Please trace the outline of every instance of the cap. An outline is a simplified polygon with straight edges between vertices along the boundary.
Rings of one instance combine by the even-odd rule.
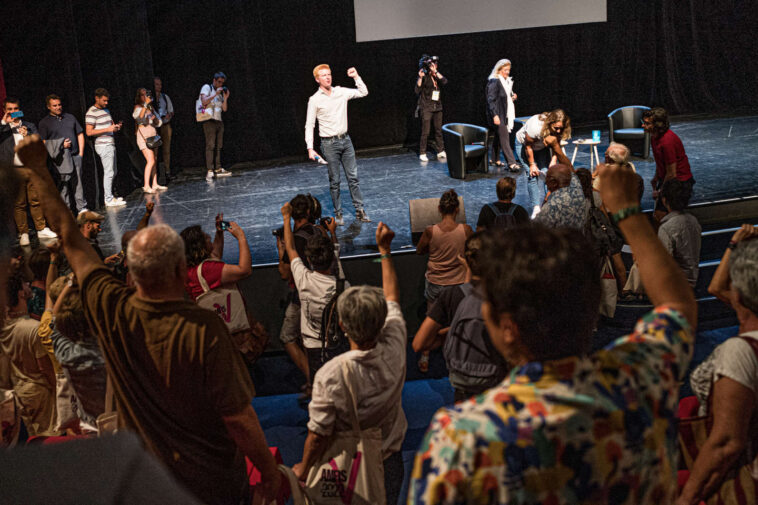
[[[80,213],[77,217],[77,225],[81,226],[89,222],[102,222],[105,218],[104,216],[98,213],[91,211],[87,211]]]

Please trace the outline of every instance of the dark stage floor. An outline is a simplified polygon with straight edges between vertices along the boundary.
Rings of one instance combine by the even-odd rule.
[[[203,177],[204,172],[189,173],[171,185],[167,192],[154,196],[135,193],[127,198],[128,206],[108,211],[99,240],[105,253],[118,251],[122,232],[135,228],[142,215],[146,197],[157,202],[152,223],[164,222],[179,230],[189,225],[200,224],[212,234],[215,213],[223,212],[227,220],[236,221],[246,232],[255,264],[271,263],[277,260],[275,240],[270,231],[282,225],[280,206],[298,193],[311,193],[322,201],[325,215],[334,213],[329,193],[326,166],[310,162],[245,170],[233,167],[234,176],[207,183]],[[474,227],[482,205],[495,199],[495,181],[503,175],[490,167],[490,174],[477,174],[464,181],[449,178],[445,162],[420,162],[415,152],[404,152],[383,156],[359,155],[359,174],[366,207],[373,223],[363,224],[354,221],[350,197],[344,180],[342,195],[345,225],[337,229],[344,257],[375,252],[374,235],[377,221],[384,221],[397,232],[393,246],[398,249],[411,247],[408,202],[413,199],[439,197],[445,189],[454,188],[464,199],[467,222]],[[721,199],[758,194],[758,176],[754,174],[758,139],[758,116],[683,121],[672,124],[672,128],[683,140],[696,180],[693,202]],[[528,207],[526,177],[523,172],[518,177],[517,193],[514,201]],[[653,176],[655,163],[636,159],[635,166],[647,183]],[[223,259],[234,262],[238,256],[236,241],[228,236]],[[577,154],[575,166],[589,166],[589,154],[586,147]],[[590,137],[590,128],[574,128],[574,139]],[[650,186],[646,184],[643,207],[652,208]],[[598,150],[602,155],[609,141],[605,130]],[[356,146],[360,149],[360,139],[354,139]],[[567,152],[571,156],[574,147],[570,145]]]

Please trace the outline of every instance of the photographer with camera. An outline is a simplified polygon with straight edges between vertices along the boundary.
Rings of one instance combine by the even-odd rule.
[[[197,110],[198,116],[202,113],[210,115],[210,118],[202,120],[203,130],[205,135],[206,145],[205,153],[207,174],[205,179],[210,182],[216,177],[231,176],[231,172],[221,168],[221,151],[223,144],[224,125],[222,118],[222,113],[227,111],[229,91],[225,85],[226,75],[222,72],[217,72],[213,78],[212,84],[206,84],[201,88],[199,100],[201,110]]]
[[[434,124],[435,134],[435,145],[438,160],[446,158],[441,130],[442,124],[442,114],[441,87],[447,83],[447,79],[438,70],[439,57],[423,54],[419,62],[419,71],[415,86],[415,92],[418,96],[418,107],[416,112],[420,114],[422,126],[419,148],[419,159],[425,162],[429,160],[426,153],[427,147],[427,141],[432,123]]]
[[[156,113],[151,93],[145,88],[139,88],[136,94],[133,115],[135,121],[137,145],[145,158],[143,193],[153,193],[166,190],[166,186],[159,185],[157,179],[156,161],[158,156],[158,149],[162,144],[161,139],[156,130],[163,123]]]

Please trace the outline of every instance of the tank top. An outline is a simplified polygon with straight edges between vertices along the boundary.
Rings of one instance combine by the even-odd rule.
[[[459,224],[452,230],[447,232],[441,229],[438,223],[432,227],[432,235],[429,246],[429,256],[426,275],[427,280],[432,283],[443,286],[460,284],[465,281],[466,269],[464,265],[457,257],[464,254],[466,237],[465,229],[463,224]]]

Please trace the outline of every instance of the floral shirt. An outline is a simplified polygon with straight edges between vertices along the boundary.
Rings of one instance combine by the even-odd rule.
[[[437,412],[415,458],[409,486],[409,504],[611,504],[673,503],[677,489],[677,464],[678,456],[675,419],[679,385],[691,358],[693,342],[690,326],[680,313],[664,307],[659,307],[639,320],[632,334],[618,339],[593,355],[517,366],[500,385],[466,401]]]
[[[586,224],[589,216],[590,205],[589,201],[585,198],[580,182],[577,176],[572,174],[570,185],[553,191],[535,219],[535,221],[552,228],[571,228],[584,230]]]

